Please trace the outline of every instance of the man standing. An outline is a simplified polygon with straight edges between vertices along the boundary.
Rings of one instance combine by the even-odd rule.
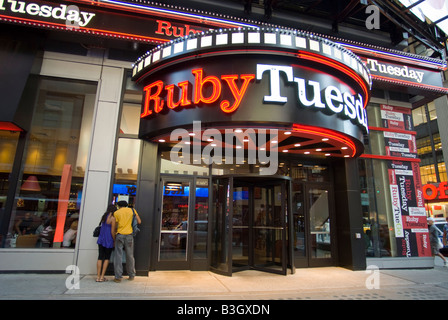
[[[135,275],[134,242],[132,224],[134,211],[138,224],[141,224],[141,220],[137,212],[131,208],[128,207],[128,203],[125,201],[120,201],[116,204],[118,205],[118,210],[114,212],[114,215],[117,227],[115,239],[115,250],[114,269],[115,277],[114,282],[120,283],[122,279],[123,267],[122,263],[123,247],[126,252],[126,269],[129,276],[129,280],[134,280]]]
[[[440,248],[440,244],[439,235],[441,232],[434,224],[434,220],[431,216],[427,218],[430,243],[432,254],[434,256],[439,256],[444,262],[444,266],[448,268],[448,264],[446,258],[441,254],[439,250]]]

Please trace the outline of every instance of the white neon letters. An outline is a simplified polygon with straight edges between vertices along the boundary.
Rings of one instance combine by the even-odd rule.
[[[14,13],[40,17],[45,18],[52,18],[58,20],[64,20],[68,23],[73,24],[73,23],[77,26],[83,27],[87,26],[95,15],[95,13],[80,11],[78,7],[74,6],[68,6],[64,4],[59,4],[54,6],[48,5],[41,5],[37,3],[28,3],[24,1],[8,0],[0,0],[0,12],[5,10]]]
[[[302,107],[311,108],[315,108],[337,114],[349,119],[353,120],[358,124],[364,127],[368,133],[367,118],[366,111],[364,108],[363,97],[359,94],[354,96],[348,92],[343,92],[338,88],[334,86],[329,86],[323,89],[318,81],[308,80],[293,76],[293,67],[289,66],[268,65],[264,64],[257,64],[256,77],[257,80],[262,80],[264,74],[269,73],[269,81],[270,95],[265,95],[263,99],[264,102],[286,103],[288,98],[281,95],[280,73],[283,73],[286,77],[287,82],[294,83],[297,85],[297,100]]]

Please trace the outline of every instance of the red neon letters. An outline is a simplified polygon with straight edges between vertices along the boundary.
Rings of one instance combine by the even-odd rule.
[[[446,190],[448,190],[448,187],[447,182],[441,182],[438,187],[432,184],[427,184],[423,186],[423,196],[425,200],[444,199],[448,199],[448,195],[446,194]],[[428,193],[429,190],[431,190],[431,194]]]
[[[169,109],[175,109],[179,107],[193,106],[202,104],[211,104],[216,102],[221,97],[222,93],[223,85],[227,84],[228,88],[232,94],[234,100],[232,104],[229,100],[221,100],[220,107],[223,112],[228,113],[234,112],[239,107],[251,81],[255,78],[255,74],[245,74],[240,76],[236,75],[222,75],[221,79],[215,76],[205,76],[202,68],[192,70],[192,73],[195,77],[191,99],[189,96],[189,91],[190,81],[180,81],[177,85],[171,84],[164,86],[163,81],[158,80],[144,87],[145,97],[143,113],[141,115],[141,119],[153,114],[162,112],[166,106]],[[204,87],[212,88],[207,97],[204,93]],[[179,91],[178,102],[174,101],[176,91]],[[238,89],[237,82],[240,78],[243,82]],[[165,101],[163,97],[167,97]]]

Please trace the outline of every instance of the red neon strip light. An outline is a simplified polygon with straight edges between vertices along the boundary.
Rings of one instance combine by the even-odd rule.
[[[418,133],[415,131],[409,131],[401,129],[391,128],[374,127],[370,127],[369,125],[369,130],[378,131],[388,132],[392,132],[406,134],[416,135]]]
[[[424,89],[429,89],[436,90],[446,93],[444,94],[448,94],[448,90],[447,88],[430,85],[424,84],[420,84],[413,82],[405,80],[400,80],[383,76],[373,75],[372,74],[372,79],[375,80],[385,81],[390,82],[395,82],[398,84],[404,84],[410,86],[418,87]]]
[[[296,132],[308,133],[311,134],[330,138],[338,141],[344,144],[349,146],[352,150],[351,158],[352,157],[354,157],[356,153],[356,146],[354,142],[341,134],[338,133],[332,130],[320,127],[317,127],[305,125],[293,124],[293,131]]]
[[[342,63],[336,61],[317,54],[306,52],[299,52],[298,56],[303,59],[304,59],[320,63],[325,65],[329,65],[334,68],[348,75],[349,77],[354,79],[361,87],[365,95],[364,110],[367,106],[369,99],[368,100],[369,94],[369,90],[366,85],[363,79],[355,72]]]
[[[417,162],[421,162],[421,159],[417,158],[413,158],[397,157],[391,156],[377,155],[367,154],[363,154],[359,157],[364,158],[374,159],[381,160],[387,160],[398,161]]]
[[[359,57],[364,60],[369,57],[367,56],[377,58],[384,61],[385,60],[396,62],[398,61],[407,64],[417,65],[421,67],[424,67],[432,69],[443,70],[447,69],[441,66],[435,66],[429,62],[421,61],[417,61],[411,58],[394,56],[392,57],[389,55],[378,52],[373,52],[366,50],[360,48],[348,47],[349,50],[363,57]]]
[[[123,37],[131,39],[146,41],[159,42],[157,43],[163,42],[167,42],[171,40],[157,38],[153,37],[149,37],[124,33],[119,32],[109,31],[98,29],[81,27],[73,28],[67,28],[66,24],[61,24],[30,19],[13,17],[2,15],[0,15],[0,19],[3,18],[8,21],[13,22],[22,23],[20,22],[27,23],[32,23],[42,27],[55,28],[62,29],[66,31],[85,32],[83,33],[101,34],[107,36]]]

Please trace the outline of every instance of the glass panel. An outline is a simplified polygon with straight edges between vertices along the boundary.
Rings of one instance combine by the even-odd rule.
[[[305,258],[306,256],[305,228],[304,202],[303,185],[298,183],[293,183],[292,202],[293,226],[293,234],[294,258]]]
[[[321,188],[310,188],[308,192],[309,202],[310,204],[309,217],[311,238],[310,242],[311,246],[311,258],[331,258],[330,220],[328,190]]]
[[[194,241],[193,254],[194,258],[207,258],[207,246],[208,224],[208,209],[209,199],[208,195],[209,179],[197,179],[196,186],[195,208],[194,235]]]
[[[328,166],[324,165],[306,164],[301,162],[295,161],[291,161],[291,176],[294,180],[299,181],[321,182],[330,181],[330,174]]]
[[[281,186],[262,188],[254,187],[254,225],[253,229],[254,233],[254,265],[259,267],[282,270],[283,268],[282,260],[283,244],[283,225],[282,194]]]
[[[0,208],[4,208],[9,187],[9,176],[12,170],[14,160],[16,152],[17,145],[19,137],[19,132],[14,132],[10,131],[0,130]]]
[[[139,158],[140,152],[141,140],[135,139],[119,138],[115,171],[115,179],[113,187],[113,201],[117,202],[121,200],[125,200],[132,206],[135,202],[137,187],[137,175]]]
[[[164,181],[163,188],[163,200],[161,222],[161,232],[159,256],[159,261],[187,261],[188,223],[189,193],[190,187],[189,182],[175,181]]]
[[[231,274],[231,267],[229,261],[228,240],[229,242],[229,222],[230,208],[229,204],[230,198],[230,190],[229,179],[213,179],[213,217],[210,221],[211,225],[211,242],[212,246],[211,251],[211,266],[217,271],[227,274]]]
[[[249,266],[249,215],[250,217],[249,209],[249,187],[234,187],[233,198],[233,211],[232,232],[233,230],[232,239],[232,263],[234,267]]]
[[[29,248],[74,246],[76,239],[77,224],[79,215],[85,171],[91,136],[93,111],[95,106],[96,84],[86,82],[47,78],[42,78],[39,85],[39,90],[26,148],[24,154],[20,187],[16,194],[14,207],[12,211],[6,243],[7,247],[24,247]],[[64,194],[59,193],[61,188],[69,191]]]
[[[161,168],[159,172],[169,174],[176,174],[191,175],[208,176],[209,174],[209,166],[203,163],[199,163],[193,159],[193,153],[188,156],[188,153],[177,153],[171,154],[171,150],[169,151],[163,151],[161,154]]]
[[[141,110],[141,106],[143,91],[136,83],[131,80],[131,74],[129,73],[126,78],[126,88],[123,96],[122,111],[120,125],[120,135],[133,135],[137,136],[139,131],[140,118]]]

